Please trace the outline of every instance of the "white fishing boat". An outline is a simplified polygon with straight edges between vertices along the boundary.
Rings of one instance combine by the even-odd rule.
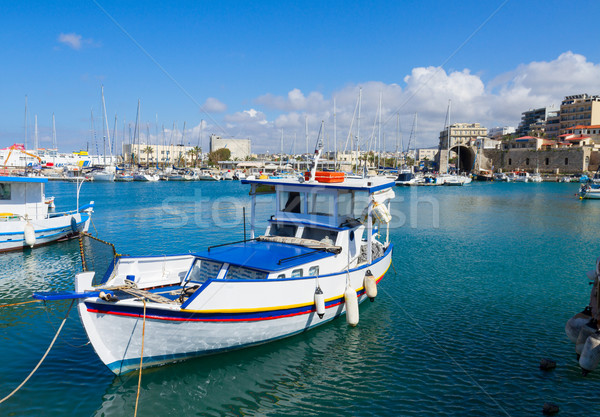
[[[93,201],[86,205],[74,211],[57,213],[49,213],[48,204],[46,204],[45,191],[46,178],[10,177],[0,177],[0,252],[21,249],[28,247],[35,247],[62,239],[74,237],[83,231],[87,231],[94,205]]]
[[[451,186],[463,186],[471,183],[472,179],[468,176],[464,175],[453,174],[445,176],[444,181],[444,185]]]
[[[530,176],[528,172],[522,171],[516,171],[515,174],[514,181],[517,182],[529,182],[530,180]]]
[[[342,173],[316,172],[319,150],[308,180],[300,178],[243,180],[251,189],[250,239],[211,247],[204,251],[182,255],[142,257],[117,256],[109,269],[98,278],[93,270],[76,274],[74,293],[37,293],[33,297],[46,300],[70,298],[78,299],[78,310],[87,335],[100,359],[116,374],[193,357],[238,349],[292,336],[346,315],[349,324],[355,326],[359,320],[358,303],[376,296],[377,284],[390,266],[393,246],[389,241],[389,202],[393,195],[394,182],[383,178],[346,179]],[[276,193],[275,211],[263,236],[255,235],[257,195],[269,191]],[[381,242],[376,237],[387,233],[385,241]]]
[[[590,182],[581,184],[578,194],[580,199],[600,199],[600,184],[596,184]]]

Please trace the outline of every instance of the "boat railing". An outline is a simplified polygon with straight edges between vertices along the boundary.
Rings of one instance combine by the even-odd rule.
[[[254,238],[252,239],[247,239],[238,241],[230,242],[222,244],[210,246],[208,247],[207,251],[210,252],[210,250],[215,248],[220,247],[236,244],[240,243],[244,243],[258,240],[258,238]]]
[[[315,250],[301,254],[292,256],[291,257],[281,258],[278,262],[277,264],[280,265],[285,262],[286,262],[303,257],[309,256],[320,252],[327,252],[327,250],[325,249],[315,249]]]

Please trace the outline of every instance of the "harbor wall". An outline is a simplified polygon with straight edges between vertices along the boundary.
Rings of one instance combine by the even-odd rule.
[[[600,160],[599,152],[593,152],[591,148],[587,147],[577,147],[575,148],[565,148],[545,150],[521,149],[512,149],[504,150],[492,149],[484,150],[480,157],[481,168],[490,169],[505,172],[518,170],[531,172],[576,174],[588,171],[595,171],[598,167]]]

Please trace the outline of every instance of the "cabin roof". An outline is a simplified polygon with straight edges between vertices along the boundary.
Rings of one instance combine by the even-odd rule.
[[[47,183],[48,179],[47,178],[39,177],[16,177],[4,176],[0,176],[0,182],[6,183],[9,182],[19,182],[40,183]]]
[[[288,244],[273,242],[269,242],[247,241],[218,247],[208,250],[196,253],[194,255],[204,259],[241,266],[253,269],[270,272],[276,272],[313,262],[332,256],[334,254],[323,251],[318,251],[306,247]]]
[[[366,178],[345,178],[343,182],[337,183],[324,183],[315,181],[313,182],[306,181],[302,182],[295,178],[262,179],[250,180],[246,179],[242,180],[242,184],[255,184],[293,186],[297,186],[313,188],[317,188],[340,189],[367,191],[371,193],[389,188],[393,188],[395,185],[395,181],[386,178],[376,177],[368,177]]]

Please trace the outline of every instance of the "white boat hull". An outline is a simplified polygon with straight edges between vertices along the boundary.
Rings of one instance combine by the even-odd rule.
[[[144,324],[143,306],[140,301],[129,300],[113,303],[92,297],[80,301],[78,308],[83,325],[98,356],[116,375],[139,368],[143,341],[143,367],[155,366],[188,358],[248,347],[291,336],[322,324],[346,313],[344,300],[347,272],[342,272],[318,278],[326,300],[326,312],[321,320],[315,312],[314,297],[316,280],[313,276],[302,279],[274,279],[258,281],[239,281],[215,280],[204,286],[199,296],[206,296],[205,310],[186,310],[175,304],[147,303],[144,335],[142,335]],[[360,303],[366,299],[363,282],[366,271],[370,270],[379,281],[390,266],[392,249],[391,245],[383,256],[369,265],[364,265],[350,271],[350,283],[357,293]],[[214,290],[228,293],[220,309],[215,303]],[[243,297],[247,305],[235,310],[227,309],[237,297]],[[80,281],[91,278],[81,274],[76,277],[76,287],[80,292],[87,286]],[[269,304],[265,305],[265,292],[271,295]]]
[[[84,232],[88,230],[91,217],[91,213],[81,212],[70,215],[51,217],[47,219],[35,220],[30,221],[34,228],[36,240],[33,247],[35,247],[54,242],[58,240],[77,236],[80,232]],[[23,220],[0,222],[0,252],[23,249],[30,246],[25,242],[24,231],[26,222]]]

